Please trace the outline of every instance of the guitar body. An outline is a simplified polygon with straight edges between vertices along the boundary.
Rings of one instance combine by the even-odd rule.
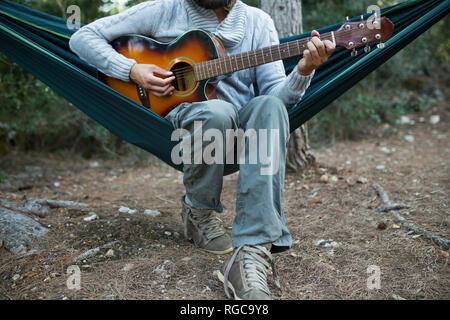
[[[102,81],[115,90],[163,117],[180,104],[186,102],[192,103],[216,98],[215,89],[207,80],[196,81],[194,73],[194,64],[220,58],[226,56],[225,48],[219,39],[213,35],[201,30],[192,30],[184,34],[170,43],[162,43],[144,36],[134,35],[126,35],[114,40],[111,44],[116,51],[140,64],[152,64],[166,70],[174,72],[176,79],[171,83],[175,88],[172,96],[164,97],[157,97],[148,92],[144,94],[139,95],[139,88],[134,82],[126,82],[104,75],[102,77]]]

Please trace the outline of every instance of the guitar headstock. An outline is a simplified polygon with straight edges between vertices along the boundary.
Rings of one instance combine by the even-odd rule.
[[[366,52],[370,51],[369,43],[380,43],[380,48],[383,48],[383,42],[387,40],[391,37],[394,30],[394,25],[386,16],[372,20],[364,20],[351,22],[347,21],[336,31],[334,33],[336,45],[344,47],[348,50],[353,50],[352,55],[356,55],[356,49],[361,47],[366,46]]]

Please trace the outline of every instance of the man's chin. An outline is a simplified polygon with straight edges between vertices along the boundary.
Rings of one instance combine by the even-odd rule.
[[[199,6],[204,8],[213,10],[221,8],[226,7],[233,1],[231,0],[194,0]]]

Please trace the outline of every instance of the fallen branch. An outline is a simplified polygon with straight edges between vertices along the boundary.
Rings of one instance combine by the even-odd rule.
[[[81,260],[87,259],[93,257],[99,253],[101,249],[111,248],[112,247],[117,243],[120,241],[115,240],[117,241],[110,242],[101,246],[91,249],[88,250],[76,257],[73,261],[73,262],[77,262]]]
[[[19,204],[0,199],[0,206],[8,209],[36,215],[40,217],[45,217],[49,212],[50,214],[50,209],[55,208],[80,207],[87,207],[88,204],[71,201],[56,200],[46,199],[30,199],[26,200],[23,204]]]
[[[448,251],[450,248],[450,241],[441,237],[431,234],[426,230],[417,226],[411,222],[407,220],[400,214],[396,211],[401,209],[408,208],[408,206],[402,204],[396,203],[391,203],[387,194],[385,190],[378,184],[371,185],[381,199],[384,204],[374,211],[377,212],[389,212],[405,227],[416,234],[420,234],[429,239],[443,250]]]

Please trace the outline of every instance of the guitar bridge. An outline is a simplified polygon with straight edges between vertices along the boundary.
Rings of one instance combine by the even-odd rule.
[[[151,107],[149,99],[147,90],[143,88],[139,85],[136,85],[137,91],[138,96],[143,106],[149,109],[151,109]]]

